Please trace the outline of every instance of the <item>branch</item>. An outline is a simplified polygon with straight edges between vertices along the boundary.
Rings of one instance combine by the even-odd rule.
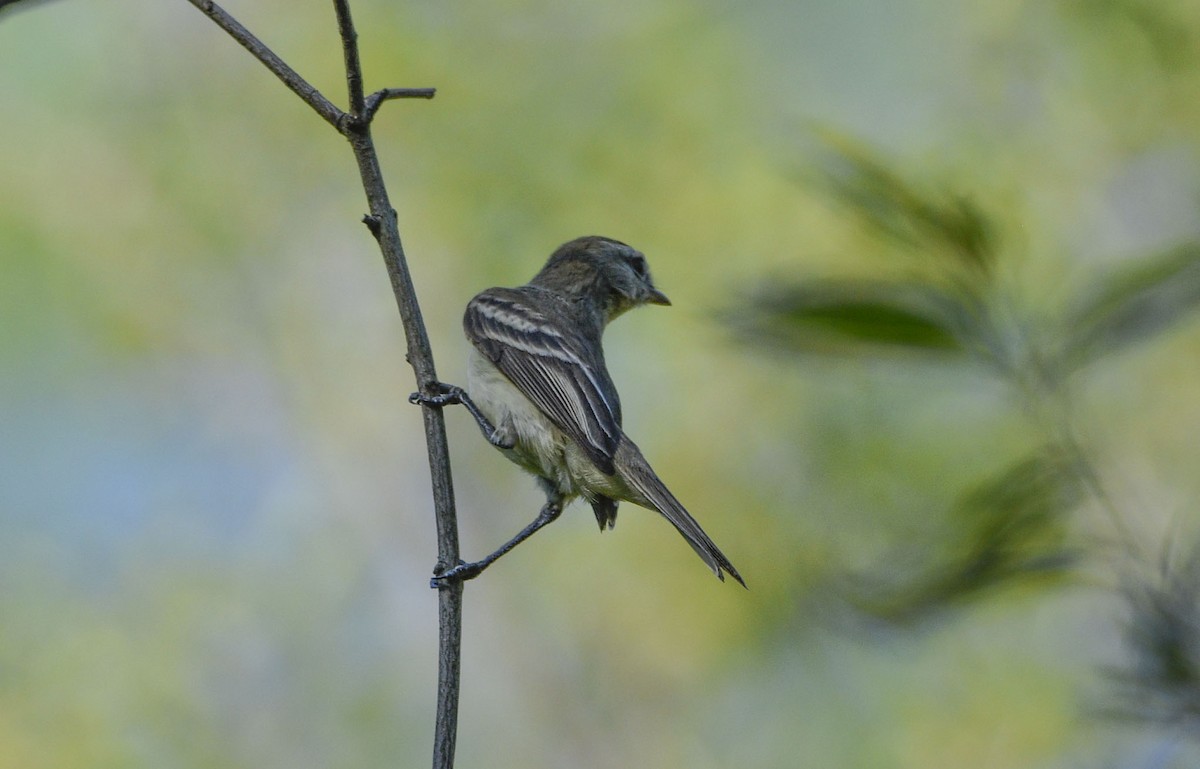
[[[396,211],[392,208],[370,132],[370,122],[384,100],[409,97],[432,98],[435,89],[385,89],[371,95],[369,102],[364,96],[356,33],[347,0],[333,0],[344,55],[350,111],[342,112],[229,15],[209,0],[189,0],[244,46],[351,143],[370,210],[363,220],[380,246],[405,331],[408,361],[413,368],[419,390],[428,395],[436,394],[438,383],[430,344],[398,231]],[[454,582],[439,588],[439,679],[433,755],[433,769],[452,769],[455,749],[460,672],[462,582]],[[458,533],[448,445],[441,409],[424,406],[422,411],[431,475],[438,545],[437,574],[459,563]]]
[[[280,58],[270,49],[212,0],[187,0],[204,13],[246,49],[324,119],[341,131],[340,126],[344,123],[345,114]]]
[[[404,98],[415,98],[432,99],[436,93],[436,88],[385,88],[373,93],[366,99],[365,110],[362,114],[365,121],[371,122],[379,109],[385,101]]]
[[[334,0],[335,10],[337,14],[339,31],[342,40],[350,107],[350,115],[359,121],[370,124],[384,101],[401,98],[417,98],[432,99],[436,93],[436,88],[387,88],[374,92],[368,97],[364,97],[363,79],[357,43],[357,34],[351,18],[347,0]],[[348,128],[343,124],[338,127],[344,134]]]
[[[337,18],[339,34],[342,43],[349,97],[350,113],[356,116],[362,116],[364,112],[364,102],[363,79],[357,43],[357,34],[351,17],[348,0],[333,0]]]

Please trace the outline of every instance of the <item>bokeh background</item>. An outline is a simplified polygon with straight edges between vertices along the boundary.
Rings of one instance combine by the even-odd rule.
[[[1200,644],[1194,549],[1200,454],[1200,325],[1188,312],[1200,299],[1200,6],[1192,0],[845,1],[381,2],[354,2],[369,87],[437,86],[435,101],[388,103],[374,129],[443,379],[463,381],[462,306],[482,287],[524,283],[556,245],[579,234],[607,234],[642,248],[674,306],[626,315],[605,338],[629,433],[746,577],[750,591],[715,579],[657,516],[625,505],[616,530],[601,537],[581,504],[467,588],[459,759],[460,767],[1177,768],[1199,766]],[[366,207],[347,145],[189,3],[77,1],[15,4],[0,12],[0,767],[421,767],[430,759],[436,669],[436,595],[426,585],[436,555],[427,466],[398,317],[379,253],[359,220]],[[448,411],[464,554],[479,557],[531,520],[542,500],[534,484],[483,442],[466,414]],[[335,102],[344,103],[340,53],[329,3],[230,2],[225,6]]]

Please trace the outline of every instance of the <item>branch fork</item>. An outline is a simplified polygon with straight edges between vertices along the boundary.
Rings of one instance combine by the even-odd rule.
[[[341,134],[346,136],[369,125],[384,102],[392,99],[409,98],[432,99],[436,93],[436,88],[383,88],[365,98],[362,86],[362,72],[357,50],[357,36],[350,14],[347,0],[338,0],[334,2],[346,65],[350,107],[348,111],[340,109],[213,0],[187,0],[211,19],[253,55],[289,88]]]

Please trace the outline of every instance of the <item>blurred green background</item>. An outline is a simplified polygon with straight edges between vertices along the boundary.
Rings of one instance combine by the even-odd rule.
[[[612,326],[605,343],[630,434],[746,578],[751,590],[716,582],[674,532],[653,514],[625,505],[616,531],[600,537],[587,507],[578,505],[466,590],[460,767],[859,767],[863,768],[1196,767],[1200,656],[1192,543],[1200,484],[1200,325],[1188,312],[1200,299],[1200,6],[1192,0],[688,2],[383,2],[354,2],[369,87],[437,86],[435,101],[386,104],[374,128],[443,380],[463,381],[462,306],[482,287],[524,283],[557,244],[581,234],[609,234],[643,249],[674,307],[635,312]],[[0,13],[0,767],[423,767],[430,758],[436,665],[436,595],[426,586],[435,555],[428,472],[400,327],[348,146],[189,3],[77,1],[14,5]],[[532,519],[542,499],[534,484],[483,442],[466,414],[448,411],[464,555],[480,557]],[[344,103],[340,52],[329,3],[241,2],[225,6],[335,102]]]

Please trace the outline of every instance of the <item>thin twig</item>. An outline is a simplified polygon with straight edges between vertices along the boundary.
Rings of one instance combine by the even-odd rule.
[[[345,118],[344,113],[281,59],[270,49],[212,0],[188,0],[244,47],[325,120],[339,129]]]
[[[337,18],[339,34],[342,42],[344,60],[349,100],[350,113],[361,119],[364,113],[364,97],[363,78],[357,42],[357,33],[354,27],[347,0],[333,0]]]
[[[432,99],[436,94],[436,88],[384,88],[367,96],[363,119],[370,123],[379,109],[385,101],[404,98],[415,98]]]
[[[428,395],[436,394],[437,379],[432,352],[399,234],[396,212],[392,209],[370,131],[371,120],[384,100],[416,96],[431,99],[434,89],[386,89],[372,94],[370,104],[364,96],[356,33],[347,0],[333,0],[343,49],[350,106],[350,112],[340,111],[228,14],[208,0],[189,0],[244,46],[351,143],[370,210],[363,220],[380,246],[405,331],[408,361],[413,368],[419,390]],[[462,583],[455,581],[439,588],[439,679],[433,755],[433,769],[452,769],[454,760],[460,675]],[[442,410],[425,406],[422,411],[432,482],[438,545],[438,561],[435,574],[459,563],[458,533],[448,445]]]

